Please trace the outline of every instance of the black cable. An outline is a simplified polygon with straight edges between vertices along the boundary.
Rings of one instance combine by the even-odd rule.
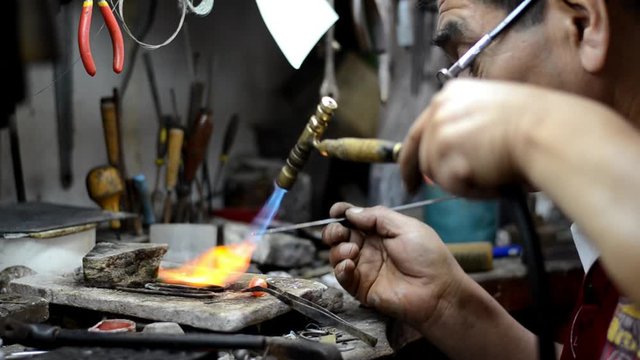
[[[547,275],[545,270],[540,241],[527,202],[527,195],[522,189],[516,188],[510,188],[505,193],[508,203],[513,213],[515,222],[523,241],[525,263],[527,268],[527,272],[532,289],[532,295],[534,304],[535,326],[534,330],[537,334],[538,338],[538,354],[540,359],[547,360],[555,360],[555,343],[550,323],[551,315],[550,308],[551,310]]]

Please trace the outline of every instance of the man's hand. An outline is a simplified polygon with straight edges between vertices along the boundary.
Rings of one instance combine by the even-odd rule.
[[[446,247],[433,230],[421,222],[383,207],[365,208],[355,208],[345,203],[338,203],[333,206],[330,212],[331,217],[346,216],[354,228],[350,229],[339,224],[331,224],[323,230],[323,239],[331,248],[330,260],[338,280],[342,286],[364,304],[371,306],[386,314],[403,320],[417,327],[424,327],[432,318],[444,313],[459,289],[460,279],[466,276]]]
[[[435,96],[431,104],[420,116],[410,130],[404,142],[399,161],[405,182],[409,191],[415,191],[420,183],[423,174],[429,177],[448,191],[462,196],[479,197],[496,195],[500,186],[524,179],[516,153],[521,146],[522,133],[535,125],[535,119],[540,119],[540,113],[545,109],[540,105],[547,92],[534,87],[510,83],[470,80],[455,80],[448,83],[441,92]]]

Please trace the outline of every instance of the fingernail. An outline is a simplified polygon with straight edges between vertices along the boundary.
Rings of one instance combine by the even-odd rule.
[[[364,209],[360,207],[354,207],[347,209],[346,212],[353,214],[357,214],[362,212]]]
[[[336,266],[334,269],[334,274],[337,280],[340,282],[342,281],[344,277],[344,273],[345,267],[346,265],[344,261],[343,261],[336,265]]]

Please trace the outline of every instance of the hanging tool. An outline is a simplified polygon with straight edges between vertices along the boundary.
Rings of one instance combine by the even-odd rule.
[[[142,174],[134,176],[132,180],[136,190],[138,198],[141,204],[143,215],[144,224],[148,226],[154,224],[156,221],[153,207],[151,203],[149,191],[145,176]]]
[[[345,217],[339,218],[330,218],[302,223],[274,228],[263,231],[254,232],[252,235],[264,235],[276,233],[285,232],[302,229],[313,227],[324,226],[333,223],[341,223],[344,225],[348,225],[347,221]],[[392,210],[399,212],[426,206],[445,201],[456,199],[456,197],[451,196],[445,197],[420,201],[389,208]]]
[[[108,160],[109,164],[119,169],[122,176],[126,176],[124,169],[124,163],[122,155],[122,147],[120,133],[120,128],[118,118],[117,92],[114,88],[114,97],[103,97],[100,103],[104,134]]]
[[[332,326],[338,329],[346,332],[354,336],[373,347],[377,344],[377,339],[344,320],[323,307],[315,303],[301,297],[282,290],[269,282],[267,287],[257,286],[250,287],[241,291],[246,292],[265,292],[275,297],[295,310],[325,326]]]
[[[224,167],[228,161],[230,150],[238,130],[239,122],[239,118],[237,114],[233,114],[228,124],[223,138],[223,142],[220,154],[214,182],[213,181],[212,192],[208,194],[208,198],[210,210],[212,210],[211,202],[214,196],[220,193],[222,190],[219,189],[219,184],[221,180]]]
[[[351,8],[353,16],[354,31],[355,35],[358,45],[359,49],[364,52],[369,52],[372,48],[372,40],[368,30],[368,27],[364,2],[366,0],[351,0]]]
[[[156,160],[155,158],[156,172],[154,188],[151,197],[151,202],[154,209],[154,213],[158,216],[162,216],[163,208],[163,200],[164,192],[160,190],[160,183],[161,173],[164,166],[167,146],[167,131],[169,124],[175,121],[169,116],[164,116],[161,108],[158,89],[153,68],[151,56],[149,52],[144,52],[143,57],[144,65],[149,83],[158,125],[156,139]]]
[[[206,151],[202,166],[202,179],[201,183],[195,183],[203,186],[198,186],[200,200],[198,216],[196,220],[198,222],[203,222],[213,210],[210,196],[213,194],[213,191],[210,174],[208,157],[209,151]],[[213,85],[213,76],[214,58],[209,56],[207,71],[208,86],[207,84],[207,92],[205,98],[205,110],[211,112],[212,112]],[[206,189],[206,196],[205,193],[205,187]]]
[[[429,58],[430,45],[425,42],[425,27],[431,29],[433,18],[427,12],[427,6],[424,1],[419,1],[413,9],[414,23],[413,22],[414,41],[412,49],[411,70],[411,92],[414,96],[417,94],[424,78],[424,73],[425,59]],[[428,21],[428,27],[424,26],[426,21]]]
[[[80,18],[78,32],[78,44],[81,58],[86,71],[91,76],[96,75],[96,68],[91,51],[90,42],[91,21],[93,8],[93,0],[84,0]],[[121,30],[117,21],[110,7],[106,0],[99,0],[98,5],[110,35],[112,41],[113,53],[113,71],[118,74],[123,70],[124,60],[124,43]]]
[[[148,334],[142,335],[131,333],[109,333],[91,332],[84,330],[72,330],[44,324],[27,324],[8,319],[0,321],[0,335],[8,344],[17,343],[40,349],[47,349],[63,347],[94,347],[152,349],[167,349],[187,351],[206,351],[212,353],[219,349],[241,349],[260,350],[270,357],[277,359],[335,360],[342,360],[341,352],[333,345],[310,341],[289,340],[282,337],[268,337],[257,335],[201,333],[173,334]],[[215,355],[211,358],[219,358]]]
[[[86,185],[90,198],[102,208],[108,211],[115,212],[120,212],[120,198],[124,192],[125,186],[123,179],[117,168],[110,166],[101,166],[90,170],[86,179]],[[111,228],[115,230],[122,228],[119,220],[111,220]]]
[[[131,196],[133,193],[133,185],[128,178],[125,167],[121,137],[121,130],[119,112],[119,97],[117,89],[114,88],[112,97],[105,97],[101,98],[100,104],[107,155],[109,164],[118,169],[119,173],[125,184],[124,191],[121,198],[122,204],[123,211],[137,211],[134,209],[135,201]],[[141,231],[141,226],[134,221],[127,224]]]
[[[169,129],[168,136],[168,144],[167,163],[165,185],[166,190],[163,211],[163,222],[167,223],[171,222],[172,216],[172,195],[175,191],[175,188],[177,184],[180,161],[180,156],[184,138],[184,129],[177,127]]]
[[[197,70],[200,56],[199,53],[193,53],[191,39],[187,23],[182,30],[184,35],[186,55],[186,62],[189,76],[191,81],[189,91],[189,101],[186,118],[187,136],[188,136],[190,130],[199,117],[198,113],[202,108],[205,101],[204,97],[205,85],[202,81],[197,81]]]
[[[16,117],[15,113],[9,117],[8,125],[10,138],[10,145],[13,168],[16,193],[18,202],[26,202],[26,192],[20,152],[20,147]]]
[[[333,97],[336,101],[339,100],[339,90],[337,84],[335,72],[335,63],[334,48],[335,38],[334,34],[335,24],[329,28],[325,37],[325,56],[324,77],[320,89],[320,96],[328,96]],[[334,0],[328,0],[328,1],[332,8],[334,5]]]
[[[138,3],[138,10],[141,15],[138,20],[139,24],[138,30],[136,33],[136,37],[142,41],[144,41],[149,32],[154,21],[158,2],[158,0],[150,0],[147,9],[140,9],[146,5],[144,1]],[[134,44],[128,57],[127,69],[123,76],[119,92],[123,98],[124,97],[136,63],[138,51],[141,47]]]
[[[390,0],[375,0],[376,5],[380,19],[382,30],[383,43],[380,47],[378,58],[378,71],[380,90],[380,98],[383,103],[388,101],[391,83],[391,69],[393,61],[394,41],[394,30],[395,24],[394,17],[394,6]]]
[[[179,200],[176,213],[177,222],[181,222],[188,221],[191,211],[191,194],[192,184],[196,176],[197,171],[201,165],[207,151],[213,128],[212,115],[210,111],[204,110],[199,114],[197,121],[193,125],[189,132],[188,138],[185,145],[183,155],[184,160],[182,178],[178,193],[179,195]]]
[[[54,64],[54,78],[58,80],[54,82],[57,127],[58,149],[60,172],[60,181],[63,188],[68,189],[71,185],[73,180],[72,165],[72,153],[74,142],[73,105],[73,76],[65,76],[66,72],[73,67],[72,50],[73,25],[72,22],[72,9],[68,6],[61,6],[58,18],[58,28],[60,32],[59,48],[61,49],[59,57]]]

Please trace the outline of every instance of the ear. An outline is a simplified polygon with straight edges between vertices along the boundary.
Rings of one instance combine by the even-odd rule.
[[[585,70],[591,73],[595,73],[601,71],[605,65],[610,44],[610,34],[609,17],[607,9],[606,0],[565,0],[565,2],[571,9],[569,10],[576,42],[579,47],[579,54],[581,63]]]

